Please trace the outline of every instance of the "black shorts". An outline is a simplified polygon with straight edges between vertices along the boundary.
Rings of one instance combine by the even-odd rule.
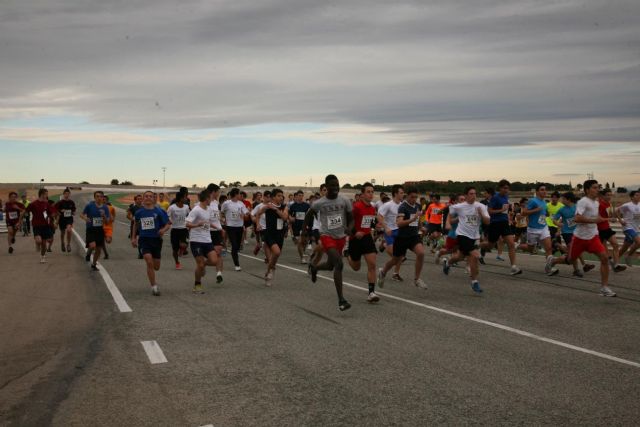
[[[175,251],[179,250],[181,243],[186,245],[188,238],[190,232],[186,229],[173,229],[172,227],[170,234],[170,238],[172,249]]]
[[[608,229],[602,230],[599,231],[599,237],[602,243],[606,242],[607,241],[613,236],[617,233],[609,227]]]
[[[65,231],[68,225],[73,225],[73,218],[69,219],[60,219],[58,225],[58,226],[61,231]]]
[[[194,257],[194,258],[201,257],[208,257],[209,253],[215,250],[212,243],[195,242],[191,241],[190,244],[190,249]]]
[[[571,233],[562,233],[562,237],[566,245],[569,246],[571,243],[573,238],[573,234]]]
[[[157,237],[138,237],[138,246],[141,254],[151,254],[154,259],[161,259],[161,255],[163,240]]]
[[[244,227],[247,228],[251,227],[253,224],[252,220],[250,219],[244,221]]]
[[[558,228],[556,227],[547,227],[549,228],[549,232],[552,240],[556,237],[558,232]]]
[[[302,221],[297,221],[297,220],[292,223],[293,236],[294,235],[295,237],[299,237],[301,234],[303,228],[304,222]]]
[[[53,233],[51,227],[47,226],[34,226],[33,229],[33,234],[35,238],[35,236],[39,236],[44,240],[48,240],[53,238]]]
[[[419,235],[414,235],[410,236],[397,236],[393,245],[393,257],[404,257],[409,249],[413,251],[417,244],[422,244],[422,241]]]
[[[371,235],[372,234],[368,234],[359,239],[352,236],[349,240],[349,257],[354,261],[360,261],[362,256],[371,253],[377,253],[374,241]]]
[[[514,232],[516,237],[519,237],[523,235],[523,233],[526,237],[527,231],[527,227],[515,227]]]
[[[502,237],[509,236],[514,234],[511,227],[507,221],[502,221],[500,222],[490,223],[487,230],[488,238],[489,242],[494,243],[498,241]]]
[[[222,233],[220,230],[210,230],[210,235],[212,240],[212,244],[214,247],[217,246],[223,246]]]
[[[104,247],[105,243],[104,227],[88,227],[86,230],[86,247],[89,247],[90,243],[94,243],[98,247]]]
[[[443,233],[441,232],[443,232],[441,224],[429,223],[428,222],[427,229],[427,234],[431,234],[435,232]]]
[[[320,233],[318,229],[313,229],[311,235],[312,237],[317,244],[320,243]]]
[[[267,231],[265,231],[262,236],[263,242],[269,247],[273,246],[274,245],[278,245],[280,249],[282,249],[284,241],[284,233],[271,233]]]
[[[476,244],[476,240],[466,237],[467,236],[458,235],[457,240],[458,238],[458,247],[461,253],[466,256],[470,255],[473,251],[478,249],[478,246]]]

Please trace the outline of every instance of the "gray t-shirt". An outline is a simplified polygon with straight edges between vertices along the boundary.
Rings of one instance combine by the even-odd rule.
[[[312,208],[315,212],[319,213],[320,227],[320,234],[329,236],[336,239],[340,239],[346,236],[347,218],[347,212],[352,213],[352,203],[349,201],[339,196],[335,199],[330,199],[323,197],[313,203]]]

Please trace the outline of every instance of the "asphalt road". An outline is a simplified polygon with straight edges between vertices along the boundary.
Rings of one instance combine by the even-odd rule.
[[[612,276],[611,287],[618,292],[619,298],[598,297],[597,269],[582,279],[573,279],[567,267],[555,278],[544,276],[542,257],[518,255],[525,273],[516,279],[508,275],[508,266],[489,257],[480,277],[485,294],[474,296],[463,268],[457,268],[446,278],[429,257],[422,275],[430,289],[416,289],[409,281],[398,283],[387,280],[379,305],[366,304],[366,274],[345,269],[346,297],[353,305],[350,311],[339,313],[333,283],[323,279],[312,285],[288,242],[272,288],[266,288],[261,278],[266,268],[261,258],[241,257],[242,272],[228,271],[232,261],[228,255],[224,283],[217,286],[213,268],[205,278],[206,295],[192,295],[193,259],[183,258],[184,271],[175,271],[166,238],[162,265],[158,277],[163,296],[151,297],[143,264],[126,238],[127,226],[117,223],[110,259],[102,263],[132,311],[121,314],[97,273],[90,273],[78,250],[75,260],[58,256],[84,298],[62,299],[68,313],[91,313],[74,337],[54,337],[78,352],[33,385],[39,400],[22,399],[7,412],[5,424],[30,425],[29,411],[45,405],[47,415],[36,417],[34,425],[50,424],[60,426],[109,425],[223,426],[242,425],[356,425],[509,424],[636,425],[640,415],[640,277],[634,269]],[[28,299],[15,300],[6,318],[24,316],[24,307],[51,290],[30,286]],[[140,341],[156,341],[168,362],[152,364]],[[61,310],[59,300],[49,306],[40,304],[39,310]],[[411,257],[402,270],[405,277],[412,275]],[[57,393],[45,393],[52,384],[64,384]],[[4,275],[7,255],[0,256]],[[387,255],[378,256],[381,265]]]

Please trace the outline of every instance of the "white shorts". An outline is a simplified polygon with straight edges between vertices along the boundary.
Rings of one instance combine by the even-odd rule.
[[[545,228],[539,229],[527,228],[527,241],[528,245],[534,246],[539,244],[545,239],[551,237],[548,226],[543,227]]]

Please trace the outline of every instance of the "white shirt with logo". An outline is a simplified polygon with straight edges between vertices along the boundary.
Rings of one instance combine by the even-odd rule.
[[[576,206],[576,215],[580,215],[590,219],[596,219],[599,215],[599,203],[597,200],[593,200],[587,197],[583,197],[578,202]],[[577,223],[574,232],[574,237],[585,240],[589,240],[598,235],[597,223]]]
[[[181,208],[176,205],[177,204],[173,204],[168,207],[167,213],[171,222],[171,229],[186,229],[186,218],[189,213],[190,209],[186,204]]]
[[[210,215],[209,208],[204,209],[198,204],[191,210],[185,221],[191,224],[203,223],[203,225],[189,229],[189,242],[208,243],[212,243],[210,232]]]

